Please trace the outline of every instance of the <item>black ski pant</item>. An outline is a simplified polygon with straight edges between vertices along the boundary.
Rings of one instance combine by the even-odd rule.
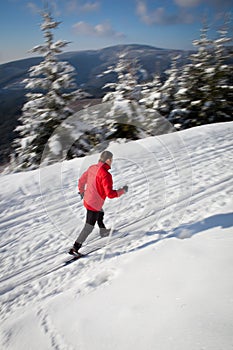
[[[103,208],[101,211],[95,212],[97,211],[92,211],[87,209],[86,219],[86,223],[94,227],[96,222],[98,223],[99,228],[105,228],[105,226],[103,222],[104,214]]]
[[[100,229],[105,229],[105,226],[103,222],[104,214],[103,208],[102,210],[98,212],[92,211],[87,209],[86,220],[86,222],[76,241],[77,243],[81,244],[85,241],[88,236],[92,231],[93,230],[96,223],[96,221]]]

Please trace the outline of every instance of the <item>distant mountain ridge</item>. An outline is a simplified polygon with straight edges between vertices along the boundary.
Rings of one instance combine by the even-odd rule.
[[[129,45],[118,45],[96,50],[90,50],[70,52],[66,52],[59,56],[61,60],[68,61],[76,70],[76,79],[77,87],[80,87],[87,91],[95,98],[101,98],[104,93],[102,89],[105,83],[114,81],[114,75],[99,77],[108,67],[117,63],[119,53],[126,51],[129,57],[133,59],[137,58],[138,62],[147,73],[149,79],[156,73],[161,74],[170,66],[172,55],[181,54],[181,65],[186,59],[190,52],[178,50],[164,49],[146,45],[131,44]],[[13,131],[17,124],[17,119],[21,113],[21,109],[26,100],[25,95],[26,93],[23,81],[28,76],[28,72],[31,67],[40,63],[43,57],[33,57],[5,63],[0,65],[0,121],[1,125],[0,132],[0,164],[7,162],[10,151],[10,146],[15,136]]]
[[[130,44],[132,45],[118,45],[96,50],[90,50],[71,52],[66,52],[59,56],[61,60],[65,60],[74,66],[77,72],[76,79],[77,86],[85,85],[88,87],[102,87],[102,80],[96,77],[101,73],[109,66],[117,62],[119,53],[123,51],[127,51],[129,57],[133,59],[137,58],[139,62],[149,75],[152,75],[156,72],[161,73],[170,65],[171,57],[178,53],[187,58],[187,51],[164,49],[146,45]],[[6,63],[0,65],[0,89],[17,89],[19,90],[23,88],[21,84],[23,79],[27,77],[29,68],[34,65],[38,65],[42,58],[38,57],[34,57]]]

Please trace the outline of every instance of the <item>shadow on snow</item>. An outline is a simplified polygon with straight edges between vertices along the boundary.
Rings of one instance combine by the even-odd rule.
[[[148,236],[159,235],[159,237],[154,240],[145,243],[137,247],[131,248],[128,252],[146,248],[147,247],[169,238],[188,239],[195,235],[213,228],[218,227],[225,228],[229,228],[233,226],[233,213],[227,213],[225,214],[219,214],[211,216],[201,221],[188,225],[182,225],[174,229],[172,233],[168,234],[164,231],[153,231],[145,233]]]

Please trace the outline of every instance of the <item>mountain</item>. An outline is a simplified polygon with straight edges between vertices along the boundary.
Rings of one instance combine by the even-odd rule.
[[[170,64],[172,55],[180,53],[184,60],[187,56],[187,52],[183,51],[163,49],[150,46],[133,44],[131,45],[119,45],[97,50],[92,50],[72,52],[68,52],[60,55],[60,60],[65,60],[75,67],[77,72],[76,79],[77,86],[87,90],[93,97],[98,98],[103,97],[103,92],[102,87],[107,82],[112,81],[116,78],[112,76],[97,77],[110,66],[116,64],[118,58],[118,54],[123,51],[127,51],[129,56],[133,59],[137,58],[142,67],[148,72],[148,77],[151,77],[155,72],[162,73]],[[31,66],[38,65],[41,60],[39,57],[35,57],[7,63],[0,65],[0,121],[1,125],[0,134],[0,164],[7,162],[10,151],[10,146],[14,136],[13,131],[17,124],[17,119],[21,113],[21,109],[25,101],[25,90],[22,82],[28,75],[28,71]]]
[[[95,87],[101,88],[103,84],[103,80],[98,77],[108,66],[116,63],[118,59],[118,54],[126,50],[131,58],[137,58],[144,69],[151,75],[155,72],[161,73],[169,66],[172,55],[179,53],[186,56],[187,52],[178,50],[162,49],[150,46],[133,44],[134,45],[119,45],[97,50],[90,50],[64,53],[59,56],[61,60],[65,60],[75,67],[77,72],[76,81],[79,86],[84,85],[90,88]],[[7,63],[0,65],[0,89],[15,89],[20,90],[23,88],[22,81],[27,75],[28,71],[31,66],[38,65],[41,59],[37,57],[25,59]]]
[[[115,189],[127,184],[130,190],[123,197],[107,200],[105,207],[105,221],[108,226],[128,235],[119,239],[99,239],[97,226],[88,239],[88,245],[100,244],[103,248],[66,267],[61,266],[68,257],[66,252],[73,243],[84,222],[85,212],[77,191],[77,178],[90,164],[98,160],[98,154],[45,167],[38,170],[0,176],[1,195],[0,244],[1,259],[0,274],[0,348],[10,350],[41,349],[74,350],[78,349],[93,350],[199,350],[203,349],[220,350],[231,350],[233,342],[233,278],[233,256],[232,252],[233,232],[232,170],[233,162],[233,122],[202,126],[179,132],[122,144],[111,144],[110,150],[115,154],[112,169]]]

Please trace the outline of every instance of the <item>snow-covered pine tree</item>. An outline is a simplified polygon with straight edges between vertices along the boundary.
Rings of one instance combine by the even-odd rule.
[[[194,40],[192,44],[198,48],[197,52],[193,53],[190,57],[191,63],[186,66],[180,79],[179,85],[179,89],[176,95],[176,103],[178,108],[177,111],[182,114],[180,123],[184,128],[207,123],[209,122],[201,112],[206,102],[206,95],[210,88],[209,83],[206,79],[206,72],[214,63],[214,59],[211,51],[212,45],[212,40],[208,39],[207,32],[208,34],[208,28],[205,24],[201,30],[201,35],[199,40]],[[172,116],[178,117],[172,110],[168,120],[172,120]]]
[[[140,129],[143,125],[144,117],[144,113],[142,113],[142,108],[139,103],[140,98],[142,97],[141,92],[142,85],[138,83],[138,78],[141,68],[136,59],[130,59],[127,56],[127,52],[119,53],[119,59],[116,65],[108,68],[103,74],[107,74],[114,73],[117,77],[117,81],[112,83],[105,84],[104,88],[108,88],[112,90],[103,97],[103,103],[108,102],[111,104],[109,112],[107,114],[108,120],[107,124],[110,131],[108,136],[112,138],[124,138],[137,139],[139,136]],[[106,124],[106,120],[102,120],[103,124]]]
[[[232,91],[229,79],[229,71],[230,67],[227,63],[227,55],[223,54],[226,52],[224,45],[229,40],[226,37],[226,32],[222,32],[223,38],[212,40],[207,37],[208,29],[206,23],[201,30],[201,35],[199,40],[194,40],[193,45],[199,49],[190,56],[191,63],[184,66],[178,82],[178,90],[175,95],[175,107],[170,113],[168,118],[176,127],[181,129],[204,124],[220,121],[224,121],[229,120],[229,114],[232,114],[232,106],[229,99],[230,93],[226,96],[225,91]]]
[[[160,90],[161,92],[161,98],[158,111],[164,116],[167,117],[170,113],[170,112],[176,108],[175,101],[175,95],[177,91],[178,87],[178,83],[180,75],[180,68],[178,68],[178,63],[181,57],[181,55],[174,55],[171,60],[171,67],[165,71],[166,77],[166,79]]]
[[[61,23],[54,21],[49,11],[42,12],[43,21],[41,27],[45,41],[44,45],[40,45],[33,48],[30,52],[37,53],[43,56],[43,59],[39,65],[31,67],[29,71],[29,78],[25,80],[26,89],[34,91],[26,94],[27,100],[22,109],[22,115],[19,119],[21,125],[17,126],[16,130],[19,134],[19,138],[14,141],[13,146],[16,156],[17,170],[37,168],[40,163],[42,154],[45,146],[53,132],[61,123],[64,120],[74,112],[67,106],[71,101],[76,99],[81,96],[82,92],[80,90],[71,92],[75,87],[74,79],[75,69],[67,62],[59,61],[57,56],[69,42],[61,40],[54,42],[54,36],[52,31]],[[56,142],[52,139],[50,144],[51,148],[51,152],[56,154],[61,151],[62,146],[56,138]]]
[[[177,130],[188,127],[189,126],[185,126],[189,123],[188,115],[189,117],[189,109],[188,111],[187,106],[190,102],[190,100],[191,96],[188,96],[188,88],[187,83],[189,80],[190,69],[190,65],[184,65],[183,69],[182,67],[182,72],[179,77],[177,83],[177,89],[174,94],[173,107],[167,117],[169,121],[170,122],[171,122]]]
[[[136,60],[130,59],[126,51],[119,55],[119,59],[116,66],[111,67],[102,74],[116,73],[117,77],[116,82],[107,84],[103,87],[113,89],[105,95],[103,99],[103,103],[110,102],[110,107],[107,113],[108,121],[107,128],[111,130],[107,135],[108,138],[117,138],[136,139],[145,137],[149,135],[154,135],[174,131],[174,129],[167,120],[162,117],[159,112],[159,109],[162,103],[161,82],[160,77],[156,75],[153,80],[154,81],[144,82],[143,79],[139,82],[139,77],[143,74],[143,78],[146,74]],[[106,121],[101,122],[106,125]],[[100,121],[98,117],[98,122]]]
[[[209,115],[211,119],[210,121],[217,122],[221,122],[228,121],[233,119],[233,82],[232,78],[233,68],[232,60],[229,59],[233,57],[232,56],[229,51],[229,47],[226,45],[232,42],[232,37],[228,37],[228,27],[231,23],[227,17],[223,27],[218,30],[219,37],[213,42],[213,53],[216,59],[216,63],[213,71],[208,72],[213,75],[213,81],[211,93],[212,95],[212,103],[209,109]]]
[[[142,97],[139,101],[142,110],[144,114],[144,119],[142,123],[143,127],[147,134],[152,135],[161,134],[169,132],[168,124],[165,119],[161,117],[160,110],[163,104],[163,97],[161,77],[156,73],[153,79],[154,80],[143,83],[142,86],[141,93]]]
[[[174,109],[174,96],[177,91],[177,87],[180,73],[180,71],[177,67],[177,63],[181,55],[177,55],[172,57],[171,67],[164,72],[166,75],[166,79],[163,83],[161,80],[161,76],[155,75],[153,81],[145,83],[143,87],[142,92],[143,97],[139,102],[143,104],[148,108],[152,108],[163,116],[167,117],[172,109]]]
[[[156,74],[153,79],[152,81],[147,82],[143,84],[141,93],[142,97],[139,102],[144,105],[147,107],[145,108],[150,108],[158,111],[160,107],[161,103],[162,96],[161,89],[162,85],[161,81],[160,76]]]

